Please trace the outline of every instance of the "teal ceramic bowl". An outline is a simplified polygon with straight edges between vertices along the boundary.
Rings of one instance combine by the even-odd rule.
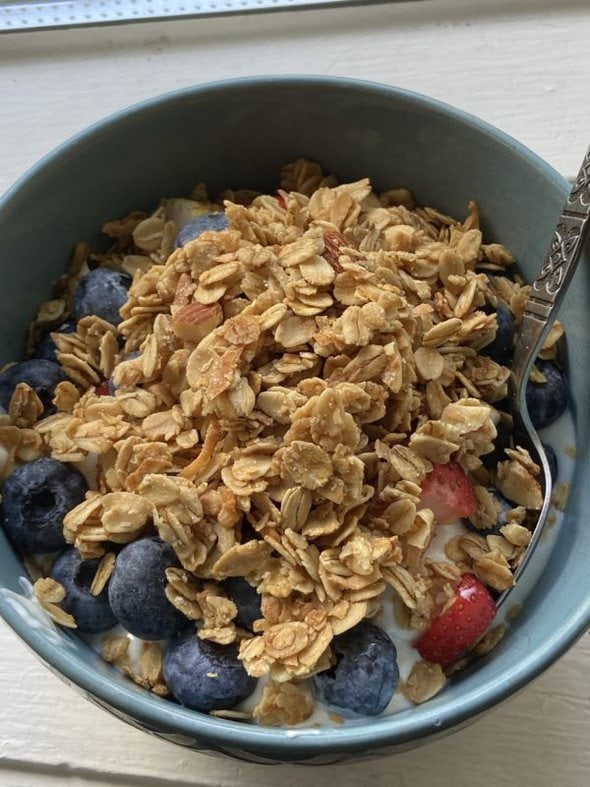
[[[413,190],[420,204],[428,204],[454,215],[464,215],[469,199],[478,200],[488,236],[512,248],[526,276],[532,277],[543,255],[569,184],[529,150],[490,125],[436,101],[395,88],[349,80],[314,77],[279,77],[220,82],[166,95],[117,114],[68,141],[25,175],[0,202],[0,301],[3,318],[0,327],[0,362],[22,356],[25,324],[34,316],[36,305],[49,296],[51,284],[64,270],[73,245],[79,238],[98,243],[97,229],[107,220],[138,208],[150,209],[163,196],[188,194],[196,181],[206,181],[212,193],[227,187],[273,188],[280,165],[301,155],[317,160],[344,180],[369,176],[378,190],[403,185]],[[270,729],[212,718],[152,696],[118,675],[75,635],[47,626],[27,597],[22,563],[0,532],[0,614],[50,669],[91,700],[135,726],[182,745],[257,762],[327,763],[365,755],[395,753],[461,727],[518,691],[562,655],[590,625],[590,531],[583,512],[590,510],[590,486],[582,481],[589,461],[590,369],[590,259],[588,255],[562,313],[568,336],[569,368],[578,452],[572,493],[561,531],[541,576],[501,645],[427,704],[390,716],[322,729]]]

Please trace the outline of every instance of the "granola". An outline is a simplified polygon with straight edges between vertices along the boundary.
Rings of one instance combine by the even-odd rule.
[[[79,320],[73,333],[52,333],[59,362],[69,379],[56,387],[53,414],[42,416],[43,406],[32,387],[19,383],[0,422],[0,441],[7,451],[2,477],[16,464],[44,454],[64,462],[96,461],[96,484],[64,520],[64,537],[85,558],[101,558],[92,583],[92,594],[103,592],[115,567],[117,548],[153,531],[174,549],[179,566],[166,569],[165,595],[201,639],[222,645],[237,643],[240,658],[250,676],[269,678],[252,718],[264,724],[296,724],[312,715],[313,699],[299,684],[333,664],[332,640],[392,604],[403,627],[418,634],[453,602],[453,588],[469,572],[494,592],[510,588],[542,502],[539,468],[523,448],[508,448],[494,472],[483,460],[493,450],[501,415],[495,405],[506,397],[509,369],[482,353],[499,330],[493,307],[506,303],[518,323],[530,288],[516,276],[486,276],[486,270],[503,273],[514,260],[502,244],[484,244],[476,205],[463,223],[416,203],[404,188],[376,195],[368,179],[340,184],[315,164],[301,159],[284,168],[276,195],[230,193],[222,204],[230,226],[174,247],[178,228],[162,204],[150,215],[135,213],[103,226],[114,247],[104,256],[79,243],[71,266],[68,293],[85,264],[125,270],[134,276],[118,328],[93,315]],[[445,527],[422,501],[422,486],[435,466],[457,465],[475,490],[472,529],[448,539],[441,561],[428,556],[432,541]],[[108,636],[103,643],[103,658],[121,667],[138,684],[162,696],[167,694],[159,646],[145,643],[138,668],[130,666],[127,638]],[[443,688],[447,678],[440,665],[417,660],[401,689],[412,702],[424,702]],[[223,584],[230,577],[241,577],[258,590],[262,615],[248,632],[237,622],[238,611]],[[76,626],[73,617],[59,609],[63,589],[49,579],[38,579],[34,589],[43,607],[61,625]],[[70,295],[42,306],[30,340],[68,315]],[[485,535],[500,513],[489,488],[494,484],[513,505],[499,531]],[[552,358],[563,330],[557,323],[544,345],[542,358]],[[477,646],[482,654],[501,639],[498,628]],[[221,209],[201,194],[203,209]]]

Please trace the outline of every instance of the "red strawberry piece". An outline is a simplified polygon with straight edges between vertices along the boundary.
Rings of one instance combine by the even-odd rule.
[[[101,396],[105,396],[110,394],[108,381],[105,380],[97,386],[95,390],[97,395]]]
[[[445,465],[434,465],[433,469],[423,481],[420,499],[421,508],[429,508],[434,512],[435,521],[439,524],[447,524],[461,518],[473,516],[477,507],[477,500],[472,485],[459,464],[451,462]]]
[[[413,645],[424,659],[439,664],[445,669],[456,660],[482,636],[496,615],[496,605],[491,595],[477,577],[471,574],[464,574],[457,587],[455,600],[449,608],[431,622],[430,626]]]

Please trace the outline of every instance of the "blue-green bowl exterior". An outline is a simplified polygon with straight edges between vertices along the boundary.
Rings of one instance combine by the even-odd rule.
[[[317,160],[344,180],[370,176],[377,189],[408,186],[420,202],[455,215],[465,215],[469,199],[478,201],[487,238],[502,242],[513,250],[525,275],[533,276],[546,249],[569,183],[528,149],[483,121],[429,98],[392,87],[353,80],[304,76],[300,77],[262,77],[213,83],[161,96],[109,117],[66,142],[29,171],[0,201],[1,289],[0,362],[12,360],[22,355],[24,328],[38,304],[50,295],[52,282],[63,272],[75,241],[102,242],[96,229],[105,221],[138,208],[150,209],[163,197],[189,193],[196,182],[205,181],[213,194],[224,188],[275,188],[280,165],[300,155]],[[459,728],[522,688],[563,654],[590,625],[590,532],[582,512],[590,509],[590,488],[581,481],[587,464],[590,375],[587,346],[590,335],[588,252],[561,315],[568,334],[569,366],[578,451],[576,472],[564,525],[547,568],[501,645],[429,703],[393,715],[332,728],[287,730],[252,726],[205,716],[152,695],[128,682],[72,633],[30,626],[13,594],[21,594],[22,563],[0,532],[0,614],[51,670],[95,702],[134,725],[182,745],[258,762],[322,763],[399,751]]]

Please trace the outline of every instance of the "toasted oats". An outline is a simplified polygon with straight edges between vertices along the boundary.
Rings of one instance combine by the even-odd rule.
[[[480,580],[494,589],[501,592],[508,589],[514,585],[514,577],[507,560],[499,550],[491,550],[489,554],[474,556],[473,569]]]
[[[200,591],[200,585],[191,573],[182,568],[171,567],[166,569],[165,573],[167,581],[165,592],[166,596],[170,603],[185,615],[190,620],[198,620],[202,618],[203,614],[198,599],[198,594]]]
[[[92,316],[79,321],[74,334],[53,333],[60,363],[71,380],[57,385],[54,401],[58,413],[45,418],[38,396],[24,383],[16,388],[7,415],[0,418],[0,444],[7,450],[0,475],[5,478],[16,464],[45,454],[69,463],[97,455],[97,488],[64,517],[64,536],[86,558],[101,558],[90,591],[97,596],[106,586],[117,558],[108,548],[154,532],[173,548],[180,564],[166,570],[165,597],[191,621],[197,621],[197,636],[223,645],[236,642],[247,672],[270,679],[253,714],[227,709],[211,714],[269,724],[300,724],[311,715],[313,703],[298,681],[332,666],[331,639],[378,613],[385,588],[392,587],[396,617],[407,630],[424,631],[433,616],[453,603],[455,582],[469,570],[497,592],[509,588],[530,539],[533,519],[542,502],[539,466],[519,447],[508,449],[493,478],[480,459],[493,450],[499,413],[492,406],[507,395],[510,370],[479,353],[496,336],[496,317],[486,308],[504,302],[520,320],[531,288],[499,274],[513,259],[503,245],[482,243],[479,212],[473,202],[463,223],[432,208],[416,207],[412,194],[401,188],[375,196],[367,179],[340,185],[315,163],[301,159],[283,168],[277,195],[230,192],[222,194],[230,229],[206,233],[174,250],[176,229],[163,204],[150,215],[138,212],[104,226],[116,243],[106,255],[93,255],[90,263],[126,270],[134,277],[118,328]],[[470,521],[483,532],[460,534],[444,543],[446,560],[431,560],[427,550],[440,529],[431,510],[420,508],[421,486],[432,465],[457,461],[473,481],[478,508]],[[130,663],[128,638],[106,637],[102,655],[142,687],[165,697],[160,647],[145,643],[137,670]],[[244,577],[260,595],[262,612],[252,635],[235,625],[238,609],[223,588],[228,577]],[[446,679],[439,666],[419,661],[400,690],[413,702],[424,702],[442,688]],[[30,350],[68,315],[69,294],[43,305],[29,334]],[[58,606],[65,591],[36,568],[36,596],[54,620],[73,627],[76,622]],[[488,488],[492,482],[514,505],[499,533],[482,535],[497,523],[500,508]],[[70,293],[91,251],[81,243],[75,251],[66,288]],[[540,356],[553,357],[564,329],[555,322]],[[488,652],[502,634],[496,626],[475,647],[474,654]],[[108,377],[115,383],[114,396],[99,396],[95,388]],[[193,196],[208,210],[219,210],[200,186]],[[554,506],[564,507],[568,491],[562,484],[554,491]]]
[[[297,685],[289,682],[279,683],[271,680],[264,688],[260,702],[254,709],[252,715],[255,720],[265,725],[272,726],[278,726],[282,725],[293,726],[302,722],[311,716],[314,706],[313,701],[309,695]]]
[[[138,534],[144,526],[152,510],[148,500],[137,495],[125,492],[115,492],[103,496],[101,500],[102,512],[101,521],[106,533],[111,535],[124,534],[130,540]]]
[[[416,349],[415,358],[416,368],[423,380],[438,380],[442,375],[444,368],[444,362],[443,357],[434,347],[423,346]]]
[[[500,532],[508,542],[517,546],[527,546],[531,540],[532,534],[530,530],[520,525],[510,521],[508,524],[500,528]]]
[[[323,486],[330,478],[334,471],[330,457],[322,448],[309,442],[299,441],[294,441],[281,453],[285,469],[291,478],[297,483],[308,489],[312,490]]]
[[[461,548],[467,555],[473,559],[477,559],[485,556],[490,552],[486,539],[479,535],[469,533],[459,537],[459,544]]]
[[[54,622],[67,628],[75,629],[77,626],[75,619],[71,614],[66,612],[56,604],[46,601],[40,601],[41,605],[43,608]]]
[[[236,625],[232,622],[237,615],[237,606],[222,591],[209,582],[203,591],[197,593],[196,599],[202,614],[202,624],[198,631],[198,637],[224,646],[236,640],[237,634]]]
[[[101,653],[106,662],[122,665],[127,663],[130,641],[127,636],[113,635],[106,635],[103,639]]]
[[[517,556],[518,551],[513,544],[502,535],[486,535],[486,541],[490,552],[499,551],[507,561],[513,560]]]
[[[540,357],[543,359],[551,359],[555,358],[556,352],[556,346],[559,341],[564,335],[565,332],[563,327],[559,320],[555,320],[552,325],[550,330],[544,342],[540,352]]]
[[[116,559],[115,553],[109,552],[103,556],[98,566],[94,577],[91,584],[90,591],[92,595],[97,596],[103,591],[114,570]]]
[[[537,511],[542,507],[543,499],[540,483],[527,465],[523,464],[516,458],[512,458],[498,464],[496,483],[499,490],[506,498],[518,504]],[[534,465],[538,472],[538,466]]]
[[[440,692],[444,687],[446,683],[446,677],[440,665],[425,661],[419,661],[413,666],[409,676],[401,685],[401,689],[405,697],[416,704],[422,703],[430,699]]]
[[[239,544],[234,544],[224,552],[214,564],[211,569],[212,575],[220,579],[226,578],[232,576],[247,576],[255,572],[258,567],[266,560],[270,557],[271,550],[268,544],[262,541],[252,540]]]
[[[142,651],[139,664],[140,674],[142,678],[150,684],[150,686],[154,686],[162,682],[162,652],[159,645],[154,642],[144,642],[142,646]]]
[[[503,638],[506,632],[506,627],[504,624],[500,624],[488,630],[484,636],[479,641],[472,651],[476,655],[480,656],[485,655],[493,650]]]
[[[135,245],[139,248],[145,251],[152,252],[156,251],[160,246],[164,229],[164,222],[163,218],[154,216],[139,221],[132,230],[132,234]]]
[[[71,412],[80,399],[80,394],[77,388],[69,381],[61,381],[56,387],[53,402],[58,410],[65,412]]]
[[[463,324],[461,319],[454,317],[439,323],[431,328],[424,334],[423,343],[425,347],[437,347],[449,341],[462,328]]]
[[[36,596],[40,602],[49,602],[55,604],[57,604],[64,600],[66,593],[65,588],[57,581],[49,577],[37,579],[34,585],[34,591]]]
[[[28,428],[34,425],[44,410],[44,406],[34,390],[26,383],[22,382],[17,384],[11,397],[8,410],[10,417],[15,425],[20,428]]]
[[[65,599],[66,592],[62,585],[52,578],[49,577],[45,578],[40,578],[36,580],[33,587],[35,595],[41,606],[53,621],[65,627],[73,629],[77,627],[76,621],[72,615],[61,608],[58,604]]]
[[[293,678],[302,678],[311,675],[316,669],[318,662],[326,652],[333,637],[332,627],[328,623],[318,630],[307,622],[295,620],[287,623],[281,623],[269,626],[262,634],[251,639],[242,641],[240,645],[240,657],[249,673],[257,678],[268,673],[277,682],[286,682]]]

